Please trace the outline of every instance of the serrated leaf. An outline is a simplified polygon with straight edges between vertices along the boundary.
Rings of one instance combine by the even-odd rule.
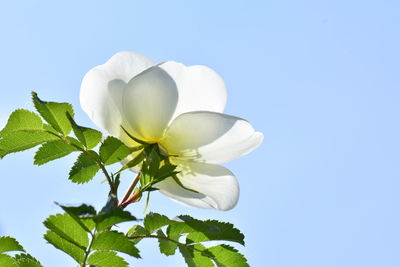
[[[35,261],[27,259],[25,259],[17,261],[18,267],[44,267],[41,264]]]
[[[0,254],[0,266],[9,267],[19,267],[17,261],[13,258],[11,256],[4,254]]]
[[[56,130],[60,133],[67,135],[71,132],[72,127],[67,117],[67,112],[73,116],[74,112],[71,104],[67,103],[45,102],[40,99],[35,92],[32,92],[32,98],[34,105],[36,109],[45,120]]]
[[[19,266],[20,267],[43,267],[38,260],[31,256],[32,255],[26,254],[17,254],[15,257],[16,260]]]
[[[71,152],[78,151],[74,146],[67,144],[63,141],[59,140],[54,140],[56,141],[52,141],[45,143],[39,148],[34,157],[34,164],[38,165],[42,165],[50,161],[69,155]]]
[[[93,158],[96,157],[95,152],[89,151],[90,154],[92,152],[92,157],[88,155],[85,153],[81,153],[78,158],[76,162],[74,164],[69,174],[69,178],[72,182],[77,183],[85,183],[90,181],[96,174],[100,169],[100,168],[97,163]]]
[[[44,236],[45,241],[46,240],[55,247],[66,253],[76,260],[79,263],[83,262],[85,255],[85,250],[82,248],[70,242],[65,239],[60,237],[59,235],[54,232],[49,230]]]
[[[116,252],[110,251],[94,251],[89,257],[87,263],[95,266],[102,267],[124,267],[128,266],[128,264],[122,257],[118,256]]]
[[[8,236],[3,236],[1,237],[0,238],[0,253],[11,251],[24,251],[23,247],[22,247],[16,239]]]
[[[10,134],[14,132],[21,131],[43,131],[43,124],[42,120],[38,115],[33,112],[23,109],[17,109],[11,114],[5,127],[0,131],[0,135],[5,135]]]
[[[151,212],[147,214],[144,220],[144,226],[146,230],[150,233],[152,233],[162,227],[169,224],[171,222],[168,217],[155,213]]]
[[[248,265],[246,258],[241,254],[234,248],[230,246],[223,244],[221,245],[220,245],[208,248],[207,251],[209,253],[213,256],[213,260],[214,260],[218,267],[249,267],[249,263]]]
[[[157,236],[161,237],[159,238],[158,239],[160,252],[168,256],[176,254],[175,253],[176,249],[178,245],[177,243],[167,239],[167,237],[161,229],[157,231]],[[175,241],[178,241],[179,236],[177,236]]]
[[[174,235],[188,233],[187,238],[196,242],[208,241],[213,240],[222,240],[240,243],[240,244],[244,245],[244,235],[237,229],[233,225],[229,223],[220,222],[215,220],[210,220],[204,221],[198,220],[186,215],[182,215],[173,220],[168,230],[168,234]]]
[[[66,214],[56,214],[58,215],[53,215],[49,217],[45,220],[43,224],[50,230],[62,238],[74,244],[79,247],[83,248],[87,247],[89,243],[89,239],[87,234],[84,228],[73,219],[70,215]]]
[[[83,204],[79,206],[64,206],[57,203],[56,204],[58,205],[77,222],[86,232],[90,232],[95,228],[95,224],[93,218],[96,214],[96,209],[95,211],[94,207]]]
[[[131,152],[130,148],[123,143],[119,140],[113,137],[109,136],[105,140],[101,146],[99,151],[102,162],[106,165],[114,164],[115,163],[119,162],[127,157]]]
[[[135,225],[128,231],[126,235],[132,239],[130,240],[136,244],[144,238],[137,238],[140,236],[144,236],[149,234],[149,233],[145,228],[140,225]]]
[[[18,260],[26,259],[33,260],[37,262],[39,262],[38,260],[29,254],[25,253],[20,253],[22,254],[17,254],[15,255],[15,259]]]
[[[114,208],[108,213],[101,213],[93,218],[97,226],[97,230],[100,231],[122,222],[138,220],[133,216],[132,216],[130,212],[122,210],[121,208]]]
[[[181,245],[180,247],[179,245],[179,250],[185,261],[188,266],[189,267],[200,267],[202,266],[197,266],[193,258],[194,258],[193,250],[185,246]]]
[[[140,258],[139,251],[135,246],[133,242],[130,241],[128,237],[121,233],[114,231],[105,231],[98,234],[95,238],[92,244],[92,249],[99,250],[111,250],[125,253],[134,257]]]
[[[102,133],[96,130],[78,125],[69,113],[67,113],[67,117],[70,122],[75,135],[78,139],[87,149],[91,149],[95,147],[101,140],[102,136]]]
[[[213,267],[214,265],[214,264],[210,257],[208,257],[206,253],[203,252],[206,251],[206,247],[203,245],[199,243],[193,245],[193,260],[196,265],[196,266],[203,267]]]
[[[189,267],[212,267],[215,265],[214,264],[211,258],[204,255],[203,251],[207,250],[206,249],[202,244],[198,244],[190,246],[181,245],[179,246],[179,250],[184,258]]]
[[[23,131],[19,131],[12,134],[4,136],[0,139],[0,158],[2,158],[8,154],[21,151],[26,150],[46,142],[56,140],[59,138],[49,133],[43,132],[35,132]]]

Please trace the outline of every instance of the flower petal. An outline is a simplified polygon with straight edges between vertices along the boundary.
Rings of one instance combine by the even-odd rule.
[[[174,117],[186,112],[204,110],[208,111],[223,112],[226,104],[227,93],[223,79],[214,71],[208,67],[199,65],[193,66],[186,66],[180,63],[169,61],[159,64],[159,67],[165,70],[174,80],[177,85],[179,96],[178,104],[175,112]]]
[[[80,92],[80,100],[82,108],[96,125],[105,130],[110,134],[118,137],[120,132],[121,116],[119,111],[122,104],[122,91],[126,84],[135,76],[146,69],[156,64],[151,60],[142,55],[131,52],[119,52],[109,59],[105,64],[97,66],[88,72],[83,79]]]
[[[160,192],[180,203],[200,208],[226,210],[232,209],[237,203],[239,198],[239,185],[234,175],[227,169],[219,165],[180,161],[178,164],[178,170],[182,172],[178,174],[179,181],[187,188],[197,191],[199,194],[185,189],[176,183],[173,178],[168,178],[156,184],[155,187],[159,189]]]
[[[157,66],[154,66],[141,73],[128,82],[123,93],[122,106],[122,112],[124,119],[123,125],[127,127],[129,132],[135,137],[148,142],[155,142],[161,138],[171,119],[176,107],[178,99],[178,92],[174,80],[162,69]]]
[[[166,132],[161,144],[170,155],[176,155],[187,160],[203,161],[209,163],[220,163],[227,162],[246,154],[258,147],[262,142],[263,138],[263,134],[254,130],[250,123],[243,119],[219,113],[211,112],[201,111],[199,112],[191,112],[182,114],[174,120]]]

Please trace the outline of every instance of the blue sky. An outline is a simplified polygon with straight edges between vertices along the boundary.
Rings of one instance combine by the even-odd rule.
[[[43,99],[69,102],[74,105],[78,123],[95,127],[79,107],[79,90],[81,79],[90,68],[104,62],[115,53],[122,50],[137,51],[157,61],[174,60],[190,65],[203,64],[215,69],[225,80],[228,88],[228,104],[226,113],[246,118],[266,136],[263,145],[253,153],[226,165],[237,175],[241,186],[241,198],[236,208],[227,212],[194,209],[179,205],[158,194],[153,194],[149,209],[170,215],[187,214],[200,218],[212,218],[233,222],[246,236],[246,247],[240,249],[247,257],[251,266],[282,267],[353,267],[400,266],[400,217],[398,211],[400,196],[400,128],[399,124],[400,75],[400,3],[396,1],[217,1],[57,1],[1,1],[0,6],[0,74],[1,78],[0,125],[4,124],[9,114],[16,108],[31,108],[30,91],[35,89]],[[88,203],[100,208],[104,203],[107,187],[100,176],[87,185],[75,185],[68,181],[67,174],[75,156],[40,167],[33,166],[33,151],[8,156],[1,161],[0,234],[13,236],[46,266],[74,266],[73,262],[42,239],[45,229],[42,222],[47,216],[61,211],[52,201],[71,204]],[[158,255],[156,242],[148,241],[141,246],[143,260],[132,262],[134,266],[185,266],[180,256],[168,257]],[[128,208],[138,216],[143,216],[143,206]],[[131,177],[125,176],[124,183],[129,183]]]

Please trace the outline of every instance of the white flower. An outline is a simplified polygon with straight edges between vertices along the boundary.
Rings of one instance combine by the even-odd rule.
[[[133,136],[149,143],[158,143],[161,149],[176,157],[171,158],[173,164],[178,165],[178,178],[183,185],[200,193],[186,190],[177,184],[172,178],[168,178],[155,185],[160,192],[177,201],[194,207],[227,210],[235,206],[239,197],[239,187],[236,178],[228,169],[216,164],[227,162],[248,153],[260,145],[263,139],[262,133],[256,132],[246,120],[223,114],[227,95],[224,83],[217,73],[205,66],[188,66],[172,61],[157,64],[142,55],[131,52],[119,52],[103,65],[99,65],[88,72],[82,81],[80,99],[82,107],[96,125],[131,146],[138,145],[131,138],[127,138],[121,126]]]

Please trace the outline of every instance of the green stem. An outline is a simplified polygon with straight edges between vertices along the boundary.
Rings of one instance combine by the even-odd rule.
[[[101,161],[100,161],[85,149],[80,148],[80,147],[73,144],[69,144],[75,147],[95,161],[96,163],[100,168],[104,174],[107,180],[110,187],[111,193],[117,195],[117,190],[114,183],[113,182],[105,167],[102,163]]]
[[[86,251],[85,252],[85,257],[83,262],[81,266],[81,267],[85,267],[86,266],[86,262],[91,251],[91,249],[93,242],[95,238],[96,232],[92,233],[90,233],[92,237],[88,247]]]
[[[117,195],[117,189],[111,178],[106,169],[104,165],[99,161],[95,160],[97,164],[101,169],[104,174],[105,175],[110,187],[111,191],[114,195]],[[87,154],[90,156],[90,153]]]

